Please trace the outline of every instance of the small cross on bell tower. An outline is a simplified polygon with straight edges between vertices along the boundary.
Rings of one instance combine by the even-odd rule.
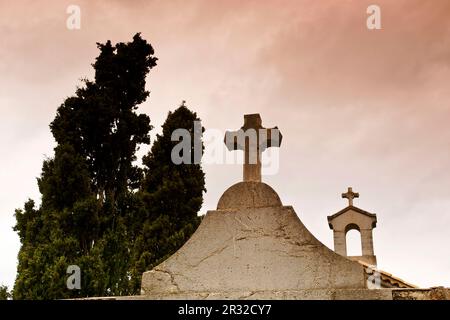
[[[357,192],[353,192],[352,187],[348,187],[348,189],[346,193],[342,193],[342,198],[347,198],[348,200],[348,204],[349,206],[353,206],[353,199],[355,198],[359,198],[359,193]]]

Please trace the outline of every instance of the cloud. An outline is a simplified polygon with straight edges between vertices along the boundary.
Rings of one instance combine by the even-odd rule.
[[[325,217],[343,207],[339,194],[350,185],[362,193],[358,205],[379,215],[379,224],[375,234],[375,249],[379,261],[390,272],[414,283],[450,285],[445,277],[450,271],[442,260],[449,249],[442,248],[441,256],[419,249],[450,241],[444,226],[450,210],[450,177],[448,152],[450,107],[448,84],[450,79],[450,21],[446,15],[450,10],[450,2],[446,0],[423,1],[417,0],[375,1],[381,7],[382,31],[369,31],[366,27],[366,7],[374,1],[361,0],[213,1],[77,1],[82,11],[81,31],[71,31],[66,28],[66,8],[72,1],[47,1],[0,3],[0,34],[3,44],[0,48],[0,110],[1,114],[0,143],[5,154],[1,159],[0,190],[0,218],[7,231],[13,223],[12,213],[29,197],[39,198],[35,178],[39,175],[44,154],[51,155],[53,143],[48,126],[65,97],[73,94],[80,78],[93,76],[91,64],[97,55],[96,42],[113,41],[129,41],[134,33],[140,32],[152,43],[159,61],[147,80],[151,98],[141,106],[140,111],[149,114],[157,132],[168,112],[183,100],[199,114],[206,128],[237,129],[242,125],[243,114],[260,112],[265,126],[279,126],[283,134],[280,173],[265,178],[278,192],[285,204],[292,204],[303,221],[319,239],[331,247],[332,237]],[[204,210],[214,208],[226,187],[240,179],[242,172],[240,166],[206,166],[207,188]],[[18,245],[2,248],[2,268],[0,280],[11,284]],[[17,243],[17,238],[11,230],[0,233],[0,243]],[[406,265],[419,260],[421,265]],[[436,277],[429,276],[434,268]]]

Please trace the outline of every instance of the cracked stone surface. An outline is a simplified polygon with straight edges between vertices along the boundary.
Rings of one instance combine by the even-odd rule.
[[[185,298],[204,299],[208,298],[257,299],[285,298],[300,299],[316,299],[361,298],[361,290],[366,291],[365,274],[362,266],[339,255],[329,249],[314,237],[302,223],[291,206],[283,206],[276,192],[266,184],[254,182],[241,182],[229,188],[219,201],[218,210],[208,211],[199,228],[180,250],[152,270],[144,273],[142,280],[142,294],[149,298]],[[369,294],[372,298],[392,297],[391,291],[382,294],[373,292]]]

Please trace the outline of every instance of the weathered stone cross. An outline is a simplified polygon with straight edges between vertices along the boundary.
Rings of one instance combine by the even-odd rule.
[[[261,182],[261,155],[264,150],[269,147],[279,147],[281,144],[282,136],[277,127],[271,128],[263,128],[260,114],[249,114],[244,116],[244,124],[241,129],[233,132],[227,131],[225,134],[225,143],[229,151],[238,150],[244,150],[243,180],[246,181]]]
[[[348,187],[348,189],[346,193],[342,193],[342,198],[347,198],[349,202],[349,206],[353,206],[353,199],[355,198],[359,198],[359,193],[357,192],[353,192],[352,187]]]

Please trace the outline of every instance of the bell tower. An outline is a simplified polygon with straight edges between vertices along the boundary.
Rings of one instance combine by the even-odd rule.
[[[335,252],[352,260],[359,260],[372,265],[376,266],[377,263],[373,245],[373,230],[376,226],[377,220],[376,214],[370,213],[354,206],[353,201],[354,198],[359,198],[359,193],[354,192],[350,186],[346,193],[342,193],[342,198],[346,198],[348,201],[348,206],[333,215],[327,217],[329,226],[333,230],[334,240],[334,250]],[[351,230],[355,230],[360,231],[362,255],[360,256],[348,256],[347,252],[346,233]]]

